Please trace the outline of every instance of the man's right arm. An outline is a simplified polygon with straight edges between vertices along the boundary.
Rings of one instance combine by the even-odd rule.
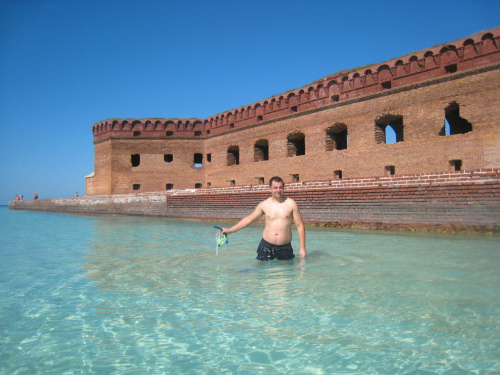
[[[256,208],[253,213],[242,219],[236,224],[230,228],[221,228],[223,229],[222,233],[230,234],[244,228],[253,222],[259,219],[264,213],[263,209],[262,208],[262,203],[260,203]]]

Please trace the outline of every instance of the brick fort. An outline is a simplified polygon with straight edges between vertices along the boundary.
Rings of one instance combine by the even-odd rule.
[[[279,174],[285,181],[287,194],[297,200],[306,222],[332,226],[392,229],[417,229],[498,232],[500,228],[500,198],[499,187],[500,165],[500,26],[464,38],[416,52],[381,63],[333,74],[300,88],[205,118],[168,119],[162,118],[134,119],[109,119],[92,125],[95,151],[95,171],[86,178],[86,197],[37,201],[29,209],[81,212],[115,213],[200,218],[236,219],[249,214],[258,201],[268,196],[267,183],[270,177]]]

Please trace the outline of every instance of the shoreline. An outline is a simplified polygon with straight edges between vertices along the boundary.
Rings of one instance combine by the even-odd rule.
[[[418,232],[469,233],[500,234],[500,168],[470,171],[355,179],[303,182],[287,184],[285,194],[297,201],[302,213],[304,223],[310,226],[349,229],[361,229]],[[267,185],[248,185],[235,187],[192,189],[159,192],[86,196],[18,201],[9,202],[9,209],[99,215],[153,216],[185,219],[210,220],[221,222],[238,220],[250,213],[258,203],[269,195]]]

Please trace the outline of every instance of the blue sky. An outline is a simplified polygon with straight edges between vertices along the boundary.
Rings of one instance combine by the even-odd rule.
[[[500,25],[500,0],[381,1],[271,0],[183,0],[160,1],[149,0],[0,0],[0,122],[2,131],[0,147],[0,204],[6,204],[18,193],[31,200],[35,191],[42,198],[61,197],[85,194],[85,176],[93,172],[94,158],[91,128],[94,123],[111,118],[173,118],[206,117],[258,101],[308,84],[327,75],[368,64],[381,62],[442,43],[449,42]]]

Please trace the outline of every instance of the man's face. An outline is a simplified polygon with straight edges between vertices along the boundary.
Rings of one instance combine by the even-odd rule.
[[[276,199],[280,199],[283,197],[284,187],[282,182],[279,182],[273,181],[271,186],[270,187],[270,191],[272,195],[272,197]]]

